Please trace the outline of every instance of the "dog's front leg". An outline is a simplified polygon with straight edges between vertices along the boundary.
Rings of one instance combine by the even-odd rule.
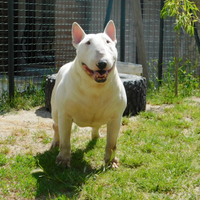
[[[105,163],[106,165],[110,165],[114,168],[118,168],[119,164],[119,161],[115,155],[115,153],[117,145],[117,140],[119,133],[121,125],[121,115],[120,117],[113,119],[112,120],[108,122],[107,127],[107,143],[105,151]]]
[[[63,114],[64,115],[60,115],[58,119],[59,135],[60,141],[59,145],[60,149],[60,152],[57,157],[56,162],[58,164],[63,164],[67,167],[71,166],[70,165],[70,157],[71,151],[70,138],[71,134],[72,120],[71,118]]]

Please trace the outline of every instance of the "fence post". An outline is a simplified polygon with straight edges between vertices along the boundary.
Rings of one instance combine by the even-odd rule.
[[[160,17],[160,26],[159,41],[159,52],[158,67],[158,85],[160,86],[162,83],[162,78],[163,68],[162,70],[163,64],[163,35],[164,19]],[[161,0],[160,5],[160,12],[163,8],[164,4],[164,0]]]
[[[198,49],[199,54],[200,52],[200,41],[197,29],[195,22],[194,25],[194,33],[196,42]]]
[[[125,60],[125,14],[126,4],[126,0],[121,0],[121,15],[120,30],[120,59],[123,63]]]
[[[133,0],[133,5],[134,21],[134,25],[136,37],[136,41],[138,53],[138,63],[142,64],[143,70],[143,75],[146,79],[147,83],[147,86],[149,86],[149,79],[148,70],[147,61],[145,45],[144,37],[143,24],[142,18],[141,7],[140,0]]]
[[[8,0],[8,70],[9,88],[9,95],[10,99],[14,98],[14,4],[13,0]]]
[[[104,24],[104,28],[105,28],[107,24],[110,19],[110,17],[112,9],[113,0],[109,0],[108,3],[106,12],[106,16]]]

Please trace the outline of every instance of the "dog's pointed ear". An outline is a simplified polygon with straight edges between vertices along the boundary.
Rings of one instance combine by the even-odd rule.
[[[111,19],[107,24],[104,30],[104,34],[105,32],[112,40],[113,42],[114,40],[115,44],[117,43],[116,36],[116,29],[113,21]]]
[[[77,48],[78,45],[82,40],[85,36],[86,35],[85,33],[78,23],[74,22],[72,26],[72,43],[75,48]]]

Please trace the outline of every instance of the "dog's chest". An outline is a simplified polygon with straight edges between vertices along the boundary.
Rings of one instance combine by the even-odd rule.
[[[76,101],[72,103],[71,110],[72,118],[75,123],[80,126],[101,126],[102,124],[106,124],[113,114],[113,108],[111,104],[111,100],[107,97],[101,97],[97,98],[93,98],[91,99],[87,98],[79,99],[79,101]]]

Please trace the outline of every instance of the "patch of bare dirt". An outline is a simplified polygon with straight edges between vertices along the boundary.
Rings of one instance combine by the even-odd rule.
[[[195,96],[190,99],[195,102],[200,103],[200,97],[195,97]]]
[[[29,154],[34,155],[37,153],[41,153],[47,151],[50,147],[51,142],[53,135],[53,131],[52,127],[53,121],[50,112],[46,111],[45,108],[35,107],[37,108],[32,109],[28,111],[23,110],[13,113],[6,114],[4,115],[0,115],[0,125],[1,129],[0,140],[0,150],[7,154],[9,156],[20,154]],[[77,137],[78,134],[86,138],[90,139],[90,134],[91,130],[89,127],[85,128],[81,128],[73,124],[72,131],[73,137]]]
[[[171,108],[175,106],[171,104],[156,105],[152,105],[148,104],[146,106],[146,111],[152,111],[161,113],[164,112],[164,109]]]
[[[47,145],[45,141],[41,142],[46,137],[52,137],[52,122],[50,113],[42,109],[37,107],[37,108],[27,111],[23,110],[15,113],[11,113],[4,115],[0,115],[0,125],[1,129],[0,140],[0,145],[1,151],[7,149],[7,155],[15,155],[21,153],[31,153],[42,152],[48,149],[50,145]]]

